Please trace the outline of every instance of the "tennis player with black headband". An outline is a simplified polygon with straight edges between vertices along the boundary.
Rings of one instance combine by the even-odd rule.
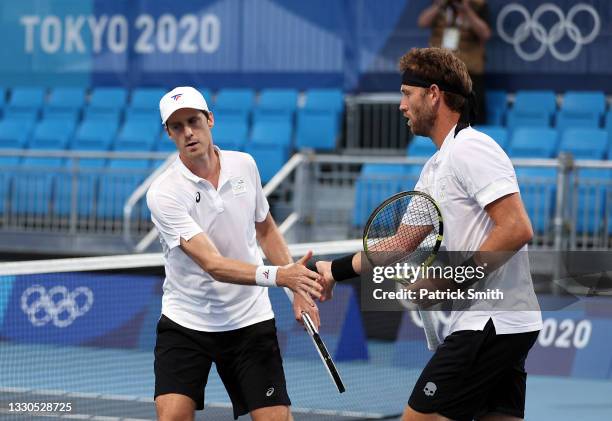
[[[160,420],[194,420],[194,410],[204,408],[204,389],[213,361],[233,404],[234,419],[248,412],[254,421],[287,421],[292,419],[273,313],[267,291],[268,287],[286,287],[292,291],[295,318],[301,320],[303,310],[319,325],[318,310],[312,299],[320,296],[320,275],[304,267],[312,252],[295,263],[270,213],[255,161],[245,153],[221,150],[214,145],[211,130],[214,125],[214,117],[201,93],[191,87],[178,87],[164,95],[159,103],[162,123],[180,153],[174,163],[154,180],[147,194],[147,202],[163,248],[166,277],[163,286],[162,315],[158,323],[154,365],[156,409]],[[273,266],[264,266],[258,243]]]
[[[449,332],[424,369],[415,385],[403,415],[403,421],[462,420],[521,420],[524,416],[526,377],[524,362],[542,327],[541,315],[534,292],[527,253],[514,253],[525,250],[532,235],[532,228],[521,199],[514,169],[508,157],[493,139],[469,126],[474,117],[472,83],[464,63],[449,51],[437,48],[410,49],[399,61],[402,77],[400,109],[414,134],[431,138],[438,150],[425,164],[415,188],[432,196],[440,206],[444,222],[444,247],[449,251],[469,251],[471,255],[462,265],[475,266],[487,264],[487,285],[516,292],[504,298],[503,310],[492,308],[490,303],[475,302],[468,311],[452,310]],[[330,261],[320,261],[315,265],[327,284],[323,299],[330,299],[335,282],[358,276],[361,270],[361,253]],[[505,262],[485,262],[496,251],[512,256]]]

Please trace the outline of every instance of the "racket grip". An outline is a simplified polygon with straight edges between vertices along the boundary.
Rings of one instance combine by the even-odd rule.
[[[428,349],[431,351],[435,351],[441,342],[436,329],[435,322],[432,315],[430,311],[425,311],[419,310],[419,315],[420,315],[425,333],[427,344]]]

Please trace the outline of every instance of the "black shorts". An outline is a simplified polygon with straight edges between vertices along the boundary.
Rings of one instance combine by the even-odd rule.
[[[524,366],[527,354],[537,339],[538,331],[524,333],[497,335],[492,321],[490,319],[482,331],[465,330],[455,332],[448,336],[438,348],[422,372],[414,387],[408,403],[411,408],[421,413],[438,413],[448,418],[459,421],[476,419],[487,413],[500,413],[524,419],[526,384],[527,375]]]
[[[162,314],[157,326],[157,336],[154,367],[155,375],[155,397],[169,393],[176,393],[188,396],[195,401],[197,410],[204,409],[204,390],[213,361],[231,399],[235,418],[258,408],[281,405],[286,407],[291,404],[288,396],[282,361],[278,344],[274,319],[268,320],[235,330],[222,332],[202,332],[182,327]]]

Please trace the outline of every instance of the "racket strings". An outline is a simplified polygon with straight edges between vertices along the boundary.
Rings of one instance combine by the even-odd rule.
[[[367,235],[368,256],[373,263],[405,261],[422,261],[424,256],[430,255],[436,244],[439,231],[439,217],[435,205],[426,197],[418,195],[404,195],[389,203],[378,212],[371,222]]]

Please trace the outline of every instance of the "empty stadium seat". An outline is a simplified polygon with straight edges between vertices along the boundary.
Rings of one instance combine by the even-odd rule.
[[[280,170],[287,160],[289,153],[287,145],[272,143],[264,143],[250,142],[245,145],[244,151],[252,156],[257,164],[262,182],[264,183],[268,181]]]
[[[608,169],[579,169],[576,174],[575,185],[573,192],[576,196],[572,199],[576,234],[581,235],[592,235],[600,232],[605,228],[604,224],[605,220],[606,202],[612,194],[612,185],[610,181],[612,178],[612,172]],[[608,221],[608,231],[610,234],[610,221]],[[610,203],[608,201],[607,205],[609,210]]]
[[[225,111],[230,110],[235,111],[250,112],[254,105],[255,99],[255,92],[251,89],[223,89],[218,92],[213,112]]]
[[[93,89],[88,106],[85,110],[84,117],[86,119],[96,118],[105,119],[119,119],[124,108],[125,108],[127,99],[127,90],[124,88],[97,88]]]
[[[532,224],[533,230],[538,234],[545,234],[550,233],[553,227],[553,220],[555,208],[556,192],[557,170],[554,168],[530,167],[517,167],[516,170],[517,179],[520,187],[521,197]]]
[[[414,136],[410,142],[407,148],[407,156],[412,157],[430,157],[437,152],[437,148],[433,142],[429,137],[418,136]]]
[[[302,109],[298,113],[296,133],[296,147],[299,149],[310,148],[318,150],[334,150],[336,147],[336,143],[339,133],[338,119],[335,112]]]
[[[556,156],[558,139],[558,135],[556,130],[549,128],[526,128],[518,128],[512,133],[510,143],[508,147],[508,153],[511,158],[551,158]]]
[[[560,130],[572,127],[586,127],[599,128],[601,118],[605,112],[606,102],[604,92],[568,91],[564,95],[561,109],[557,115],[556,127]]]
[[[295,111],[297,107],[298,92],[294,89],[263,89],[260,93],[259,101],[257,105],[257,109],[273,112],[280,111]]]
[[[306,97],[303,109],[311,111],[328,111],[337,113],[341,113],[344,107],[344,97],[343,92],[339,89],[311,89],[306,91]]]
[[[127,120],[120,130],[115,140],[113,149],[119,151],[150,151],[152,150],[157,139],[158,139],[161,126],[156,124],[150,124],[148,121],[136,119],[136,120]]]
[[[101,218],[117,220],[123,218],[123,207],[125,203],[134,190],[142,183],[149,172],[150,161],[141,159],[111,159],[108,166],[108,170],[100,179],[96,211],[96,215]],[[142,214],[141,203],[132,215],[135,218],[141,218]]]
[[[130,108],[134,110],[149,111],[156,111],[159,115],[159,103],[161,99],[166,92],[165,88],[137,88],[132,91],[132,95],[130,103]]]
[[[604,159],[607,153],[608,145],[608,133],[604,130],[596,128],[569,128],[563,132],[559,148],[559,152],[568,152],[572,154],[575,159]]]
[[[512,108],[508,113],[507,118],[507,126],[512,129],[519,127],[546,127],[550,126],[552,117],[556,110],[556,97],[553,91],[518,91]]]
[[[32,128],[37,120],[39,113],[37,109],[23,109],[7,108],[4,112],[4,121],[14,121],[19,123],[26,127]]]
[[[487,124],[493,126],[503,126],[505,122],[505,117],[508,107],[507,92],[502,90],[492,90],[486,92]]]
[[[490,137],[500,145],[504,149],[506,149],[508,145],[508,131],[505,127],[499,126],[485,126],[479,126],[475,128],[484,133]]]
[[[30,134],[32,126],[30,125],[24,125],[22,122],[9,119],[0,121],[0,148],[7,149],[19,149],[25,147],[25,146]]]
[[[73,194],[72,188],[76,182],[75,198],[76,211],[78,218],[92,218],[99,180],[101,174],[106,165],[106,159],[96,158],[82,158],[77,160],[68,159],[63,167],[67,170],[57,176],[55,184],[55,199],[53,202],[53,212],[57,215],[65,217],[71,214]]]
[[[10,99],[7,105],[9,109],[35,110],[38,111],[43,105],[45,97],[45,89],[40,87],[18,87],[12,89],[11,92]]]
[[[20,215],[41,216],[49,215],[51,209],[54,180],[61,171],[64,159],[60,158],[34,157],[26,157],[23,160],[19,171],[14,178],[13,183],[13,192],[11,204],[12,213]]]
[[[246,143],[248,128],[246,124],[232,123],[227,123],[222,120],[215,124],[212,130],[213,143],[221,149],[242,151]],[[174,144],[170,142],[173,148],[174,148]]]
[[[264,122],[257,122],[253,127],[251,138],[251,142],[259,144],[266,144],[281,145],[287,147],[287,148],[291,146],[292,136],[292,124],[285,122],[268,121]]]
[[[45,106],[45,115],[50,112],[69,111],[73,112],[81,110],[85,104],[85,88],[73,87],[58,87],[51,90],[48,102]]]
[[[360,175],[356,181],[355,186],[355,200],[353,209],[352,222],[353,227],[358,228],[363,227],[372,211],[381,203],[391,195],[404,190],[412,190],[418,179],[420,172],[419,166],[409,166],[401,164],[364,164]]]
[[[70,148],[74,150],[108,150],[117,131],[117,126],[115,122],[106,122],[102,120],[84,120],[77,129],[76,133],[70,144]]]
[[[36,126],[30,142],[30,148],[41,149],[65,149],[67,146],[75,129],[75,125],[74,121],[61,119],[50,118],[41,120]]]

